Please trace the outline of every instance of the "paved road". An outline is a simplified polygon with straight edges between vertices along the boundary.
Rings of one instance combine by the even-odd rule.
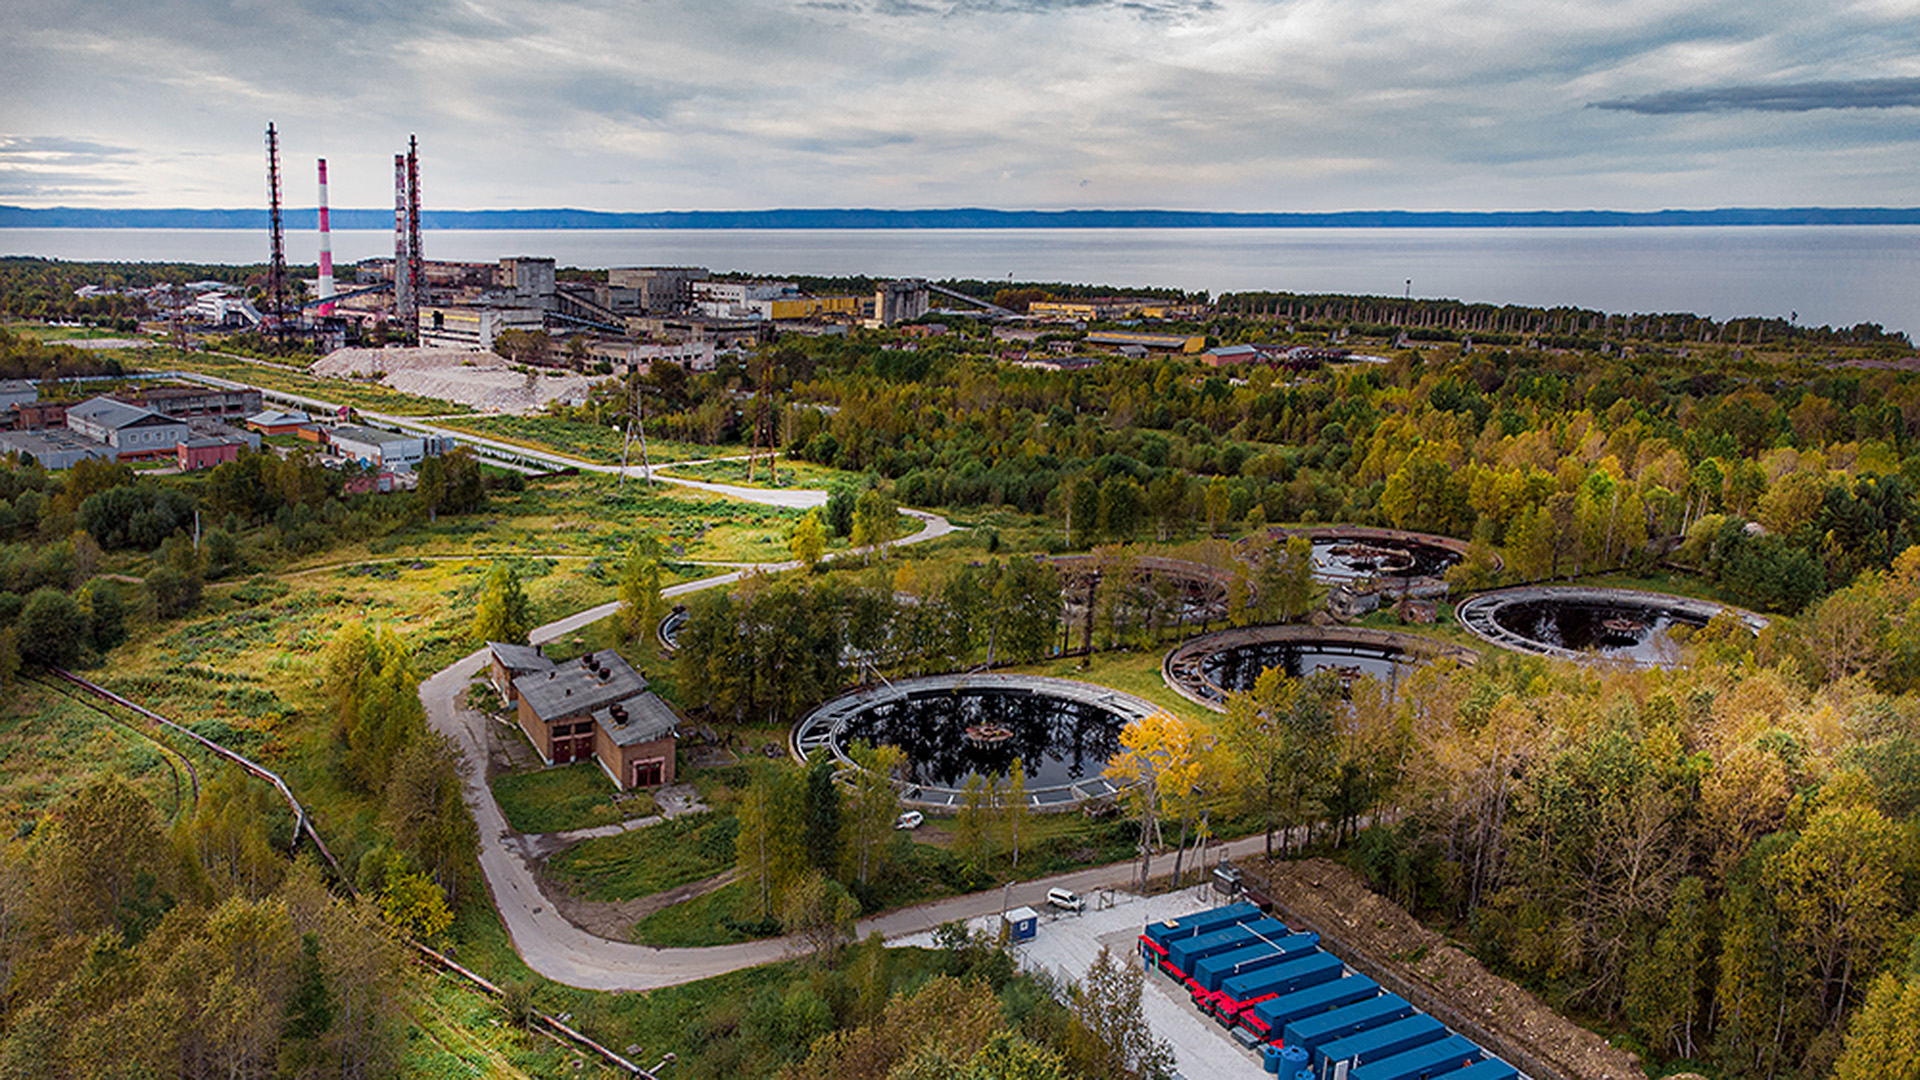
[[[481,835],[481,869],[517,953],[533,970],[554,981],[595,990],[645,990],[684,983],[788,958],[796,949],[788,939],[771,939],[729,946],[665,949],[608,940],[583,931],[556,912],[540,892],[533,867],[540,854],[532,841],[511,831],[485,780],[483,767],[476,766],[466,778],[465,796]],[[1048,888],[1062,887],[1084,894],[1127,885],[1134,878],[1135,866],[1132,862],[1103,866],[887,913],[859,922],[856,933],[862,937],[877,931],[889,940],[930,930],[942,923],[993,914],[1006,905],[1043,907]],[[455,707],[458,696],[487,665],[484,649],[462,658],[420,684],[420,693],[432,727],[458,741],[471,763],[486,762],[485,719],[478,712]],[[538,642],[569,634],[612,613],[618,604],[605,604],[541,627],[532,636]],[[1206,861],[1250,856],[1263,851],[1263,838],[1254,837],[1211,848]],[[667,593],[678,595],[736,580],[740,574],[729,574],[676,586]],[[1160,856],[1154,865],[1162,871],[1172,868],[1172,856]]]
[[[503,457],[511,460],[536,462],[555,468],[570,468],[616,476],[623,471],[621,466],[593,462],[567,455],[437,426],[424,419],[360,409],[358,413],[364,419],[399,430],[445,437],[473,446],[484,457]],[[662,463],[651,470],[639,465],[628,465],[624,470],[629,477],[654,480],[714,494],[777,507],[808,509],[826,504],[828,492],[811,489],[760,489],[672,476],[660,471],[673,468],[675,463]],[[332,413],[339,405],[309,396],[191,372],[177,372],[184,379],[222,388],[259,390],[267,399],[293,404],[320,413]]]
[[[684,983],[787,958],[796,948],[786,938],[698,949],[665,949],[608,940],[583,931],[556,912],[540,892],[532,866],[538,859],[537,844],[510,829],[484,777],[487,720],[476,711],[457,708],[457,697],[487,665],[483,649],[460,659],[421,683],[420,694],[432,727],[456,740],[474,766],[465,780],[465,796],[479,829],[481,870],[516,950],[533,970],[555,981],[582,988],[602,990],[644,990]],[[1043,906],[1048,889],[1059,886],[1082,894],[1127,885],[1136,871],[1131,862],[1094,868],[887,913],[858,923],[859,937],[877,932],[890,939],[925,932],[943,923],[990,915],[1009,905]],[[363,411],[363,417],[401,429],[449,436],[499,454],[605,474],[620,474],[621,468],[444,429],[417,419]],[[752,488],[660,475],[659,480],[763,505],[809,508],[825,504],[827,491]],[[585,610],[534,630],[532,640],[549,642],[614,614],[617,601]],[[748,567],[662,590],[670,597],[729,584],[752,572],[790,570],[799,564],[789,562]],[[922,529],[891,544],[922,543],[951,534],[956,528],[941,516],[917,510],[902,510],[922,523]],[[1263,838],[1255,837],[1215,848],[1209,858],[1247,856],[1263,850]],[[331,403],[271,390],[269,395],[326,412]],[[647,469],[629,465],[626,475],[645,479]],[[840,558],[865,556],[873,548],[837,553]],[[229,380],[201,376],[200,381],[234,386]]]

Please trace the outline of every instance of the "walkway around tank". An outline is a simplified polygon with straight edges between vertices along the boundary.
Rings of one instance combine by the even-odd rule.
[[[1169,688],[1191,702],[1217,712],[1226,712],[1226,691],[1205,677],[1201,670],[1205,656],[1216,651],[1279,642],[1325,642],[1393,649],[1408,655],[1414,664],[1448,657],[1462,664],[1476,664],[1480,655],[1473,650],[1419,634],[1362,627],[1297,624],[1264,624],[1217,631],[1188,639],[1169,651],[1162,663],[1162,679]]]
[[[1456,618],[1464,628],[1492,644],[1514,651],[1571,660],[1582,663],[1607,663],[1638,667],[1668,665],[1627,659],[1606,659],[1528,637],[1501,626],[1495,616],[1501,607],[1522,602],[1580,602],[1642,608],[1667,608],[1706,623],[1721,614],[1731,615],[1756,636],[1770,624],[1767,618],[1750,611],[1714,601],[1662,593],[1607,587],[1562,586],[1520,586],[1479,593],[1462,602],[1456,610]]]
[[[825,748],[841,766],[858,768],[839,742],[848,722],[876,706],[945,692],[958,694],[961,690],[1034,693],[1096,707],[1125,723],[1152,715],[1158,708],[1141,698],[1105,686],[1054,677],[986,672],[975,672],[910,678],[884,682],[835,697],[803,717],[789,732],[789,752],[804,765],[813,751]],[[1037,811],[1061,810],[1118,793],[1122,788],[1101,775],[1062,785],[1028,787],[1027,796],[1030,809]],[[960,789],[936,784],[907,783],[895,780],[903,804],[947,810],[957,809],[965,795]]]

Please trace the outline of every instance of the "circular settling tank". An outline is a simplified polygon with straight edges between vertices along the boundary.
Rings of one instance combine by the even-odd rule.
[[[1148,702],[1106,688],[1067,680],[1022,676],[974,675],[912,679],[835,698],[806,717],[794,729],[794,750],[803,761],[824,752],[852,765],[847,748],[858,742],[899,747],[906,755],[901,774],[895,777],[906,801],[938,807],[955,807],[970,777],[1005,778],[1017,759],[1024,769],[1029,800],[1038,808],[1062,807],[1117,791],[1101,774],[1118,749],[1119,732],[1129,720],[1155,712]]]
[[[1362,678],[1375,678],[1392,688],[1410,668],[1445,655],[1467,664],[1477,659],[1474,653],[1421,636],[1360,628],[1266,625],[1222,631],[1190,639],[1169,653],[1163,664],[1163,678],[1171,688],[1191,700],[1217,710],[1223,709],[1228,693],[1250,690],[1263,671],[1277,667],[1295,679],[1327,671],[1348,682]]]
[[[1755,634],[1767,625],[1767,619],[1746,611],[1691,598],[1630,590],[1567,586],[1506,589],[1474,596],[1459,607],[1458,616],[1464,626],[1488,641],[1518,651],[1578,660],[1594,660],[1643,667],[1669,667],[1680,662],[1681,642],[1674,632],[1702,628],[1717,615],[1731,614]]]
[[[1323,582],[1341,583],[1379,577],[1443,577],[1447,569],[1463,560],[1460,552],[1439,542],[1439,538],[1422,538],[1412,534],[1391,535],[1368,533],[1315,536],[1312,541],[1312,555],[1315,577]]]

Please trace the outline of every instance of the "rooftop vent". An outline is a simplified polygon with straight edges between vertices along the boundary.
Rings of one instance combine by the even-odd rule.
[[[622,704],[616,703],[610,707],[609,714],[617,724],[623,726],[628,723],[629,717],[627,712]]]

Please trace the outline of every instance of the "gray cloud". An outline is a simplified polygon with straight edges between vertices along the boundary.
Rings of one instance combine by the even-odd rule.
[[[1920,72],[1906,0],[1865,0],[1834,11],[1790,0],[1618,0],[934,0],[433,0],[274,4],[251,0],[159,0],[129,7],[104,0],[12,0],[0,50],[0,156],[11,201],[43,204],[62,197],[110,205],[249,206],[261,200],[261,129],[278,122],[292,197],[312,198],[312,157],[328,156],[335,206],[379,206],[391,199],[390,154],[418,131],[430,203],[443,207],[576,205],[611,210],[870,205],[1133,206],[1208,209],[1458,208],[1858,203],[1920,205],[1920,132],[1890,105],[1920,103],[1919,80],[1844,81],[1856,72]],[[1711,124],[1644,124],[1633,113],[1721,111]],[[1673,84],[1729,88],[1634,97]],[[1800,114],[1845,105],[1845,116]]]
[[[132,148],[108,145],[87,140],[56,136],[34,136],[0,135],[0,158],[30,158],[47,160],[78,159],[94,160],[125,156],[134,152]]]
[[[1594,102],[1595,108],[1655,115],[1730,111],[1805,112],[1826,109],[1882,109],[1920,106],[1920,78],[1887,78],[1858,80],[1749,85],[1674,91]]]

